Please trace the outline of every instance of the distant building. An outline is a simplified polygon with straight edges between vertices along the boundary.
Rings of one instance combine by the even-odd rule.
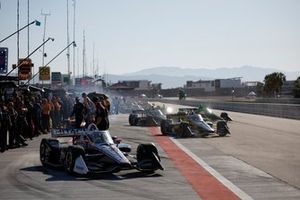
[[[153,89],[160,90],[162,89],[162,83],[154,83],[152,84],[151,85],[152,90]]]
[[[229,88],[242,88],[243,86],[241,82],[241,78],[239,77],[235,78],[223,79],[207,80],[191,81],[187,81],[185,87],[187,89],[204,89],[205,92],[212,92],[216,90],[216,89]]]
[[[284,82],[281,89],[281,95],[287,96],[292,95],[293,95],[293,91],[294,85],[295,80],[288,80]]]
[[[236,78],[220,79],[216,79],[215,82],[215,88],[241,88],[243,87],[241,81],[241,77],[236,77]]]
[[[185,88],[188,89],[204,89],[205,92],[211,92],[215,91],[215,81],[213,80],[200,80],[198,81],[187,81],[186,84]]]
[[[244,82],[243,85],[246,87],[256,87],[260,85],[263,85],[263,83],[258,81],[246,81],[248,82]]]
[[[133,90],[134,90],[134,87],[131,87],[126,84],[127,83],[122,82],[118,82],[118,83],[113,84],[108,87],[110,90],[124,91]]]
[[[109,87],[110,89],[119,90],[151,90],[152,88],[150,82],[151,84],[151,81],[145,80],[126,80],[124,81],[119,81],[119,82],[114,84]]]

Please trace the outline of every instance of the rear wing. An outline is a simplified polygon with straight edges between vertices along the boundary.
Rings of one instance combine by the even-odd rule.
[[[94,131],[98,131],[98,129],[96,125],[94,124],[90,124],[87,128],[73,129],[64,128],[58,129],[52,129],[51,132],[51,136],[55,138],[62,137],[73,137],[82,135],[86,135],[88,133],[86,132]]]
[[[72,137],[77,136],[84,135],[86,131],[86,129],[52,129],[51,131],[51,135],[53,138],[66,137]]]
[[[136,110],[132,110],[132,114],[145,114],[145,110],[143,109],[134,109]]]
[[[198,108],[194,107],[192,108],[180,108],[179,107],[178,112],[185,112],[190,113],[199,111],[198,110]]]

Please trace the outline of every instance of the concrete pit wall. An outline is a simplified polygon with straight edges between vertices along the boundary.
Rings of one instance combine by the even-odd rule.
[[[209,102],[193,100],[184,100],[178,101],[180,100],[164,99],[160,99],[156,100],[165,103],[181,104],[182,105],[192,106],[196,107],[200,105],[200,104],[205,105],[213,109],[225,110],[230,111],[246,113],[253,114],[265,115],[269,116],[285,118],[296,119],[300,120],[300,105],[298,104],[282,104],[260,103],[252,103],[230,102]]]

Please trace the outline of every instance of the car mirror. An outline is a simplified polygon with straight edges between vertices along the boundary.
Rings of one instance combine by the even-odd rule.
[[[122,140],[123,139],[116,137],[118,136],[113,136],[112,138],[115,144],[120,144]]]

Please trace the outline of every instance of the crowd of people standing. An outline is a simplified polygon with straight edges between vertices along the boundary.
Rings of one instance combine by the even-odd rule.
[[[75,126],[76,128],[80,128],[84,126],[87,126],[92,123],[95,123],[99,130],[107,130],[109,127],[109,123],[108,114],[110,110],[110,103],[106,97],[104,96],[95,97],[91,100],[86,94],[87,93],[83,93],[82,96],[82,103],[77,96],[75,102],[71,116],[75,115]]]
[[[73,127],[78,128],[86,127],[91,123],[95,123],[99,130],[107,130],[109,127],[109,122],[108,115],[110,108],[110,103],[105,96],[95,97],[91,100],[84,92],[82,95],[82,101],[79,97],[73,98],[66,95],[62,97],[56,96],[45,98],[39,95],[31,96],[20,95],[16,94],[7,100],[0,99],[0,151],[3,152],[9,149],[23,146],[27,146],[26,140],[31,139],[42,134],[46,134],[49,133],[51,128],[64,128],[66,121],[70,122],[70,116],[75,118]]]

